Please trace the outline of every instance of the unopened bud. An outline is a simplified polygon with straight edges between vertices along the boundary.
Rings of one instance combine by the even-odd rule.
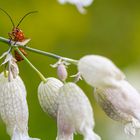
[[[59,95],[58,99],[59,103],[57,119],[58,129],[58,133],[57,140],[68,139],[68,140],[72,140],[73,134],[76,132],[78,132],[83,135],[85,140],[100,140],[100,137],[96,134],[94,133],[93,129],[94,127],[93,112],[91,105],[88,99],[84,93],[76,84],[72,83],[66,83],[65,85],[61,87],[59,91]]]
[[[46,83],[42,82],[40,84],[38,88],[38,98],[41,106],[44,112],[48,113],[51,116],[55,118],[56,118],[57,114],[58,103],[58,99],[59,93],[58,94],[59,88],[63,86],[63,83],[59,80],[55,78],[47,78],[47,82]]]
[[[61,81],[65,81],[66,80],[68,75],[66,67],[63,63],[60,63],[57,68],[57,73],[58,77]]]

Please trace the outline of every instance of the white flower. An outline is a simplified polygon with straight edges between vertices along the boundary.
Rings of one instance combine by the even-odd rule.
[[[48,113],[51,116],[55,118],[57,117],[58,100],[59,93],[58,95],[59,88],[63,86],[63,83],[59,80],[55,78],[47,78],[47,82],[46,83],[42,82],[40,84],[38,88],[38,98],[41,106],[44,112]]]
[[[121,81],[120,82],[120,87],[110,87],[106,88],[100,87],[101,88],[96,88],[95,92],[95,96],[97,101],[109,117],[117,121],[119,121],[125,124],[125,133],[135,135],[136,131],[135,129],[138,128],[140,128],[140,95],[127,81],[123,80]]]
[[[100,87],[113,86],[113,85],[116,86],[118,81],[125,79],[125,77],[123,73],[114,65],[112,61],[107,58],[103,57],[104,56],[92,55],[87,55],[80,59],[78,63],[78,69],[85,81],[90,85],[94,87]]]
[[[95,134],[93,130],[94,126],[93,113],[92,108],[88,99],[84,93],[76,84],[72,83],[68,83],[66,84],[60,88],[59,93],[58,101],[59,101],[58,111],[57,118],[58,131],[57,140],[73,140],[73,133],[75,133],[77,132],[83,135],[84,136],[84,140],[100,140],[100,137],[96,134]]]
[[[12,140],[32,140],[32,138],[29,138],[28,133],[28,108],[26,98],[26,90],[24,85],[20,77],[18,76],[14,79],[12,79],[9,83],[7,76],[6,78],[2,72],[0,75],[0,113],[2,119],[6,125],[7,131],[7,132],[11,137]],[[37,138],[36,140],[38,140]]]
[[[79,12],[83,14],[86,13],[86,10],[83,8],[89,6],[92,4],[93,0],[58,0],[58,2],[60,2],[62,4],[69,3],[75,5],[79,11]]]
[[[79,60],[78,67],[79,71],[85,80],[88,84],[95,88],[95,96],[97,101],[108,116],[114,120],[119,121],[125,124],[125,133],[135,135],[136,131],[135,130],[136,128],[140,128],[140,95],[125,79],[125,77],[123,73],[108,59],[104,57],[95,55],[91,55],[83,57],[80,61]]]

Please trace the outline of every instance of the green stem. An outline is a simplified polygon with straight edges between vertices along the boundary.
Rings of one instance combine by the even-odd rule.
[[[51,53],[36,49],[28,47],[29,46],[25,46],[21,45],[22,46],[18,45],[21,47],[29,51],[33,52],[46,56],[57,59],[60,59],[75,65],[77,65],[78,61],[76,60],[64,57]],[[7,43],[5,44],[9,44],[9,39],[8,39],[1,37],[0,38],[0,42]],[[13,42],[12,44],[14,44]]]
[[[39,76],[44,83],[46,82],[46,79],[40,71],[28,60],[18,48],[19,47],[15,47],[15,49],[21,56],[31,67]]]
[[[26,46],[24,47],[23,48],[29,51],[33,52],[46,56],[57,59],[60,59],[75,65],[77,65],[77,62],[79,61],[76,60],[64,57],[51,53],[40,50]]]
[[[9,39],[8,39],[1,37],[0,38],[0,42],[2,42],[8,44],[9,44]]]

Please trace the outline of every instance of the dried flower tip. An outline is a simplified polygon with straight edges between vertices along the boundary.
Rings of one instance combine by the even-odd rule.
[[[6,53],[6,51],[4,55],[3,53],[3,56],[7,56],[6,57],[2,64],[0,65],[3,65],[7,63],[12,60],[13,57],[11,53]]]
[[[69,3],[75,5],[80,13],[83,14],[87,13],[85,12],[87,11],[83,8],[86,7],[87,7],[91,5],[93,1],[94,0],[58,0],[58,2],[62,4]]]
[[[58,110],[57,119],[58,129],[58,133],[57,140],[73,140],[73,134],[77,132],[83,135],[85,140],[100,140],[100,137],[96,134],[95,134],[93,130],[94,126],[93,113],[92,108],[88,99],[84,93],[76,84],[72,83],[68,83],[66,84],[60,88],[59,92],[58,103],[59,103]]]
[[[57,68],[59,64],[60,65],[62,61],[60,58],[55,64],[51,64],[49,65],[53,68]]]
[[[68,74],[66,68],[66,66],[62,63],[60,63],[57,68],[57,73],[58,77],[61,81],[65,81],[67,78]]]
[[[4,58],[6,56],[10,53],[11,49],[11,47],[9,50],[3,53],[0,57],[0,59]]]
[[[8,83],[8,78],[5,77],[3,72],[0,75],[0,90],[1,88],[0,97],[0,114],[2,119],[6,125],[7,131],[7,132],[11,137],[12,140],[17,140],[21,139],[24,140],[28,140],[30,139],[28,135],[28,108],[26,98],[26,90],[24,85],[22,81],[18,75],[15,79],[13,79],[9,82]]]
[[[16,64],[16,59],[14,58],[13,57],[9,63],[9,72],[11,72],[14,79],[15,78],[16,78],[19,73],[19,69],[17,63]]]
[[[14,59],[11,53],[8,53],[3,63],[1,64],[3,65],[7,63],[8,65],[8,77],[10,82],[13,78],[17,78],[16,77],[19,73],[18,65],[16,63],[15,57]]]
[[[103,57],[104,56],[92,55],[87,55],[80,59],[78,65],[78,69],[85,81],[90,85],[94,87],[98,87],[102,86],[102,87],[111,86],[115,86],[119,83],[117,82],[125,79],[125,75],[114,65],[112,61],[107,58]]]
[[[66,65],[64,66],[66,67],[70,65],[70,63],[69,63],[65,61],[64,62],[61,58],[54,64],[49,65],[53,68],[57,68],[60,64]]]
[[[74,77],[74,83],[76,83],[80,80],[82,80],[82,78],[80,72],[79,72],[76,74],[69,77]]]
[[[105,87],[96,88],[95,92],[95,96],[97,101],[108,116],[114,120],[124,123],[125,127],[125,133],[128,134],[135,135],[137,127],[138,128],[140,128],[140,95],[127,81],[123,80],[121,81],[120,82],[120,87],[111,87],[103,88]]]
[[[45,83],[41,82],[38,88],[38,98],[41,106],[44,112],[48,113],[51,116],[55,118],[56,118],[57,114],[58,102],[57,104],[58,100],[58,96],[59,96],[58,92],[59,88],[63,86],[63,83],[57,79],[55,78],[47,78],[47,82]]]
[[[19,41],[16,42],[14,41],[10,41],[11,45],[14,46],[24,46],[29,43],[29,41],[32,39],[26,39],[21,42],[17,42]]]

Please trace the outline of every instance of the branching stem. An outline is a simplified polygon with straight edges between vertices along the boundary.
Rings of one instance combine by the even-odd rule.
[[[76,60],[65,57],[60,56],[52,53],[47,52],[37,49],[26,46],[20,45],[20,43],[18,43],[18,46],[23,48],[29,51],[33,52],[46,56],[57,59],[60,59],[64,61],[68,62],[72,64],[77,65],[78,61]],[[9,39],[8,39],[1,37],[0,38],[0,42],[2,42],[8,44],[9,44]],[[14,42],[11,42],[11,44],[14,44]]]
[[[15,49],[21,56],[31,67],[39,76],[44,83],[46,82],[46,79],[40,71],[29,61],[19,49],[18,47],[15,47]]]

